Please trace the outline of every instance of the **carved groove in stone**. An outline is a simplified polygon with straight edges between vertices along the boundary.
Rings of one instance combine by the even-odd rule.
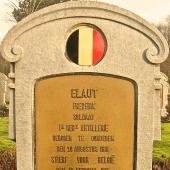
[[[162,74],[155,74],[154,78],[155,76],[155,80],[160,80],[162,76],[160,75]]]
[[[9,73],[8,76],[10,79],[15,79],[15,73]]]
[[[15,89],[15,84],[13,83],[9,83],[8,86],[10,89]]]
[[[154,87],[155,85],[155,90],[161,90],[162,86],[161,88],[161,84],[155,84]]]

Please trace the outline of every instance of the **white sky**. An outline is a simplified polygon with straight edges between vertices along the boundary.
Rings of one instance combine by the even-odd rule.
[[[102,0],[100,1],[104,1],[127,9],[139,15],[149,21],[157,23],[163,21],[164,18],[168,15],[170,15],[170,0]],[[7,32],[15,23],[9,21],[9,20],[11,17],[9,15],[11,10],[9,6],[10,2],[17,2],[17,0],[0,0],[0,41],[1,41]]]

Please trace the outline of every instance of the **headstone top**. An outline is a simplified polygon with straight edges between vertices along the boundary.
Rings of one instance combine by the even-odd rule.
[[[157,64],[161,63],[167,59],[169,50],[168,45],[165,39],[161,33],[153,26],[151,24],[135,14],[127,10],[111,5],[105,3],[90,1],[91,2],[85,1],[71,2],[63,3],[51,6],[34,13],[29,16],[21,21],[20,23],[13,27],[13,28],[7,35],[2,44],[1,51],[4,58],[5,59],[10,62],[16,62],[22,58],[24,52],[23,48],[19,46],[15,43],[18,38],[29,30],[35,28],[36,26],[51,22],[51,21],[64,19],[69,18],[83,17],[94,18],[102,18],[111,21],[116,22],[129,27],[143,34],[152,41],[155,47],[153,48],[146,49],[145,54],[148,61],[153,64]],[[74,10],[74,13],[71,11]],[[88,8],[88,12],[86,11]],[[95,10],[95,15],[94,13]]]
[[[161,76],[164,81],[168,81],[168,76],[162,72],[160,72]]]
[[[7,76],[3,73],[0,73],[0,80],[7,80]]]

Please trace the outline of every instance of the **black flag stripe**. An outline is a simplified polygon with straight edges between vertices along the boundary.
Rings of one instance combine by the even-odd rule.
[[[79,37],[79,30],[77,30],[74,32],[73,33],[69,38],[67,44],[67,53],[69,57],[74,63],[78,64],[78,51]]]

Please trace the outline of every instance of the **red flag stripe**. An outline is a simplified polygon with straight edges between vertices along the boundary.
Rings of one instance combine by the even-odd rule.
[[[95,30],[93,30],[93,57],[92,61],[93,65],[96,65],[103,57],[105,49],[105,43],[102,35],[99,31]]]

